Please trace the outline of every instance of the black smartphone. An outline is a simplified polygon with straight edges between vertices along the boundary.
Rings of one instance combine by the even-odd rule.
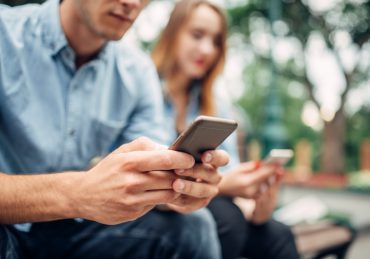
[[[210,150],[214,150],[230,135],[236,130],[237,126],[237,122],[233,120],[220,118],[216,117],[206,116],[198,116],[194,121],[174,142],[168,149],[184,152],[189,154],[194,157],[196,162],[201,162],[201,155],[206,151]]]

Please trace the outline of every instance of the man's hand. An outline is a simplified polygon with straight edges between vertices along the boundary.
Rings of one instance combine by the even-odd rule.
[[[168,150],[160,150],[157,144],[145,138],[141,138],[128,144],[122,146],[105,158],[94,167],[87,172],[79,174],[78,186],[76,187],[74,200],[77,205],[78,217],[96,221],[101,223],[110,224],[115,224],[135,219],[141,216],[150,210],[156,205],[174,202],[181,195],[173,191],[173,183],[178,184],[175,179],[179,178],[173,173],[166,170],[185,170],[194,167],[194,158],[184,153]],[[201,187],[202,195],[210,196]],[[211,178],[210,181],[216,182],[218,179]],[[213,194],[217,191],[213,189],[209,192]]]
[[[221,175],[218,174],[218,168],[227,164],[229,160],[229,156],[226,152],[219,150],[215,151],[207,151],[202,156],[202,163],[196,165],[192,168],[185,170],[175,170],[175,173],[183,179],[174,180],[173,188],[177,193],[182,194],[176,199],[168,203],[167,206],[173,210],[182,213],[190,213],[207,205],[211,199],[217,195],[219,191],[218,185],[221,180]]]
[[[266,184],[269,178],[274,176],[278,171],[277,167],[269,166],[260,166],[260,162],[249,162],[240,164],[230,171],[225,174],[220,184],[220,193],[224,195],[235,197],[250,198],[255,198],[261,194],[266,188]]]

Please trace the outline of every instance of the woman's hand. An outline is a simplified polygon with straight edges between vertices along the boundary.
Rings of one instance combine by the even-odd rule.
[[[242,163],[237,166],[232,170],[224,175],[222,180],[220,184],[220,194],[233,197],[252,198],[258,197],[265,188],[266,183],[270,177],[273,177],[277,171],[276,167],[270,166],[261,166],[261,161]]]
[[[266,222],[270,219],[273,212],[276,207],[278,200],[278,196],[279,190],[281,185],[282,173],[279,172],[274,178],[271,178],[269,185],[268,189],[258,197],[255,200],[255,207],[253,213],[251,217],[251,221],[255,224],[262,224]]]
[[[259,196],[254,199],[247,199],[238,197],[234,199],[234,203],[240,208],[244,215],[246,219],[250,221],[255,224],[262,224],[266,222],[270,219],[273,212],[277,205],[279,189],[281,185],[281,183],[283,172],[282,170],[279,170],[276,175],[272,177],[269,181],[265,183],[267,187],[263,189]]]

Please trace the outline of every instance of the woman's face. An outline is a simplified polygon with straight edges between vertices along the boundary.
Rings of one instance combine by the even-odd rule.
[[[191,78],[198,79],[202,78],[216,62],[220,54],[221,50],[222,20],[218,13],[210,7],[203,4],[193,10],[188,20],[179,33],[178,37],[176,53],[176,62],[180,69],[180,72]]]

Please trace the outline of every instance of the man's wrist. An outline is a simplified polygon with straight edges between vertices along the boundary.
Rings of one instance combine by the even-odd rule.
[[[83,172],[67,172],[60,174],[60,180],[57,184],[57,192],[59,193],[60,201],[60,205],[59,209],[61,214],[61,217],[66,219],[71,218],[78,218],[82,217],[81,206],[80,207],[81,198],[81,194],[79,190],[78,186],[80,186],[82,180]]]

